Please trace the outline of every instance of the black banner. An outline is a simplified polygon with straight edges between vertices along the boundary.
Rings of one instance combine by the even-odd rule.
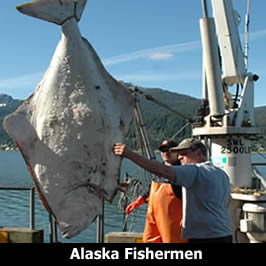
[[[182,244],[155,244],[151,245],[141,244],[0,244],[0,252],[1,260],[6,263],[25,263],[29,262],[36,263],[60,263],[59,265],[82,265],[110,264],[122,262],[144,264],[142,263],[157,264],[164,263],[176,265],[216,265],[220,263],[237,263],[238,266],[241,262],[246,263],[261,258],[266,249],[266,246],[262,244],[219,244],[208,245]]]

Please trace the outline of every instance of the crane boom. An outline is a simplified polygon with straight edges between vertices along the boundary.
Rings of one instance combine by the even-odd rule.
[[[223,60],[223,80],[228,86],[232,86],[234,84],[239,83],[243,84],[247,74],[245,66],[244,55],[242,51],[240,39],[238,31],[238,26],[240,22],[240,17],[238,13],[234,10],[232,4],[232,0],[220,1],[222,0],[212,0],[213,12],[214,17],[216,25],[217,34],[220,46],[220,49]]]

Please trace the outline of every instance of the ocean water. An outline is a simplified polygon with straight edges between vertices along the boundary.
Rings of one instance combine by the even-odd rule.
[[[20,191],[0,190],[0,227],[29,227],[29,221],[30,191]],[[0,152],[0,187],[7,186],[17,187],[21,186],[32,187],[32,182],[31,178],[28,174],[23,158],[19,152]],[[119,208],[118,203],[120,195],[120,191],[111,203],[105,201],[104,212],[104,233],[113,232],[119,232],[123,231],[123,220],[124,212]],[[35,228],[44,230],[44,242],[50,242],[49,229],[49,218],[48,214],[40,202],[37,193],[35,199]],[[58,241],[66,243],[96,243],[96,222],[89,226],[87,230],[75,237],[70,239],[64,239],[61,235],[60,231],[58,229]],[[130,231],[143,232],[144,227],[147,204],[144,204],[129,215]],[[132,174],[136,174],[141,170],[128,160],[124,160],[121,169],[121,176],[124,176],[125,172]]]
[[[20,191],[0,190],[0,227],[29,227],[29,210],[30,202],[29,191]],[[32,182],[31,178],[28,174],[23,158],[19,152],[0,152],[0,186],[21,186],[32,187]],[[118,206],[120,191],[111,203],[105,201],[104,212],[104,233],[113,232],[119,232],[123,231],[123,220],[124,212]],[[48,214],[40,202],[38,196],[35,194],[35,228],[44,230],[44,242],[50,242],[49,233],[49,218]],[[87,228],[88,229],[72,239],[64,239],[61,235],[60,231],[58,229],[58,241],[66,243],[96,243],[96,223],[94,223]],[[147,204],[144,204],[129,215],[129,231],[139,232],[143,232],[144,228]],[[141,169],[128,160],[124,160],[121,169],[121,176],[123,177],[126,172],[135,177],[141,177],[143,172]],[[266,162],[266,154],[262,155],[254,154],[252,157],[253,162]],[[263,176],[266,177],[266,166],[258,167]]]

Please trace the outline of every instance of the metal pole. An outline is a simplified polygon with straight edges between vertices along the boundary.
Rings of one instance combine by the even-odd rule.
[[[30,218],[29,216],[30,220],[30,229],[33,230],[35,229],[35,187],[32,187],[30,191]]]
[[[54,218],[50,213],[49,216],[49,221],[50,237],[50,243],[56,243],[58,242],[57,233],[57,226],[56,222]]]
[[[205,19],[206,18],[208,17],[208,11],[207,4],[206,0],[202,0],[203,15]]]
[[[49,212],[49,224],[50,238],[50,243],[55,243],[54,240],[54,231],[53,218],[51,214]]]
[[[140,130],[142,140],[144,144],[145,152],[148,159],[155,160],[156,158],[154,153],[151,147],[150,140],[146,129],[145,124],[140,107],[139,103],[137,102],[136,101],[135,108],[135,116],[137,120],[138,125]]]
[[[97,235],[96,242],[99,243],[104,243],[104,199],[102,199],[102,212],[101,214],[97,216]]]
[[[57,226],[56,220],[55,220],[53,216],[52,220],[53,218],[53,223],[54,231],[53,229],[54,234],[53,237],[54,243],[58,243]]]
[[[247,10],[245,26],[245,64],[247,70],[248,68],[248,59],[249,43],[249,32],[250,16],[250,0],[247,0]]]

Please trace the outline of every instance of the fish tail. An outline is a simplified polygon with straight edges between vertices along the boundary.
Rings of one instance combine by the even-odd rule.
[[[50,22],[57,23],[55,24],[62,25],[66,21],[71,18],[75,17],[78,22],[81,17],[87,2],[87,0],[35,0],[35,1],[17,6],[17,10],[24,14],[40,19]]]

